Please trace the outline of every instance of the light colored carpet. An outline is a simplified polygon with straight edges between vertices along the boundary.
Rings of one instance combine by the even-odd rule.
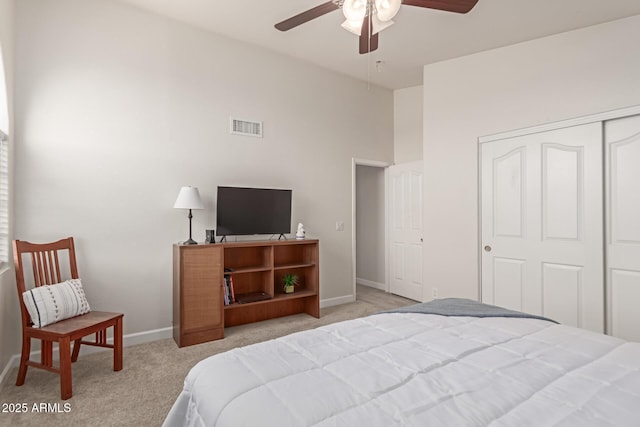
[[[179,349],[172,338],[124,348],[124,369],[119,372],[112,372],[112,352],[108,351],[81,356],[73,366],[73,397],[65,402],[59,399],[59,376],[36,368],[29,368],[25,384],[18,388],[14,384],[18,369],[13,370],[8,379],[0,389],[0,404],[26,403],[29,409],[27,413],[11,414],[0,412],[0,425],[7,426],[157,426],[161,424],[182,388],[184,378],[190,369],[199,361],[207,357],[236,347],[276,338],[290,333],[313,328],[336,322],[365,316],[379,311],[416,303],[410,300],[363,286],[358,286],[356,302],[322,309],[320,319],[302,314],[245,325],[225,329],[225,339]],[[59,405],[60,413],[38,413],[32,411],[33,407],[42,403],[50,403]],[[66,413],[64,403],[71,405]]]

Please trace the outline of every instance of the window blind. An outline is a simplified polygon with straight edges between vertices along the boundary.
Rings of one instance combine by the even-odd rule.
[[[9,253],[9,173],[8,138],[6,134],[0,130],[0,265],[9,262]]]

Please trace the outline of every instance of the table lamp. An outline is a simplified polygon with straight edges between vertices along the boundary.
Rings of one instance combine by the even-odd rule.
[[[198,243],[192,239],[192,209],[203,209],[204,207],[201,200],[198,189],[197,187],[185,186],[182,187],[174,204],[174,208],[185,209],[189,209],[189,239],[183,243],[187,245],[196,244]]]

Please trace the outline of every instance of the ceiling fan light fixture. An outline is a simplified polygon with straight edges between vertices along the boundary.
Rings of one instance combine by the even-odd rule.
[[[389,21],[395,17],[399,10],[402,3],[402,0],[375,0],[376,14],[380,21]]]
[[[342,24],[342,28],[360,37],[362,30],[363,21],[371,12],[371,36],[387,28],[393,24],[392,18],[396,15],[402,3],[401,0],[345,0],[342,7],[342,11],[346,19]]]
[[[362,35],[361,34],[362,26],[362,20],[358,21],[353,21],[345,20],[341,25],[344,29],[358,36]]]
[[[359,54],[366,54],[378,49],[378,33],[393,24],[393,20],[402,5],[412,6],[422,8],[439,10],[464,14],[472,10],[479,0],[328,0],[321,4],[289,18],[276,24],[275,29],[282,31],[287,31],[333,11],[341,8],[346,19],[342,26],[346,30],[359,36]]]
[[[394,24],[394,21],[390,20],[380,20],[377,15],[373,15],[371,20],[372,24],[372,29],[371,34],[373,35],[389,27]]]
[[[367,13],[368,5],[368,0],[345,0],[342,6],[342,10],[345,17],[347,21],[352,22],[362,22],[365,17]]]
[[[371,30],[371,36],[389,27],[395,23],[391,20],[386,21],[382,21],[378,19],[376,15],[373,15],[371,22],[372,27]],[[358,21],[352,21],[346,20],[340,25],[345,29],[350,32],[360,37],[362,33],[362,20]]]

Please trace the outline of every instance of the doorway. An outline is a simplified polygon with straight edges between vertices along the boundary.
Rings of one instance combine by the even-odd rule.
[[[386,169],[390,164],[384,162],[353,158],[352,163],[352,274],[353,297],[356,298],[356,284],[363,285],[388,292],[387,272],[387,234],[386,201],[387,196]]]
[[[422,161],[391,165],[383,162],[353,159],[352,178],[352,268],[353,297],[356,298],[356,283],[389,292],[418,301],[424,301],[422,278]]]

